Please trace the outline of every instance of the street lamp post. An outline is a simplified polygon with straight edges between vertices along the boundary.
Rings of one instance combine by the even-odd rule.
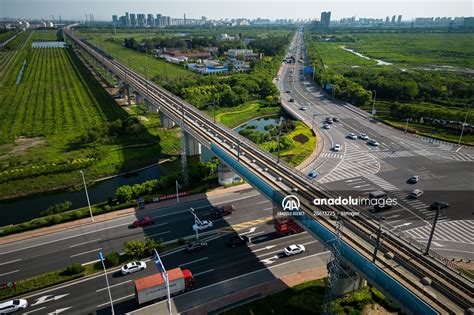
[[[108,279],[105,265],[104,261],[104,257],[102,252],[99,252],[99,257],[101,261],[104,271],[105,278],[106,280],[107,288],[109,296],[111,308],[112,315],[114,315],[115,314],[114,309],[113,302],[110,289],[109,283]]]
[[[178,182],[177,180],[175,181],[176,187],[176,196],[177,204],[179,204],[179,188],[181,188],[181,187]]]
[[[280,154],[281,150],[280,147],[281,133],[282,127],[280,123],[279,133],[278,131],[278,136],[277,153],[277,164],[279,164],[280,160]]]
[[[470,110],[470,104],[468,104],[468,110],[466,112],[465,119],[462,125],[462,128],[460,136],[458,143],[459,146],[462,140],[463,135],[465,126],[467,122],[468,115]]]
[[[381,230],[381,225],[382,217],[380,216],[378,216],[378,228],[376,242],[374,250],[372,262],[375,263],[378,250],[380,244]]]
[[[94,222],[94,220],[90,203],[90,201],[88,193],[87,187],[83,170],[80,170],[81,176],[82,174],[83,183],[86,195],[89,211],[90,213],[91,221]]]
[[[435,229],[439,215],[441,205],[438,205],[433,221],[432,227],[430,233],[430,234],[427,245],[426,246],[424,254],[427,255],[428,255],[429,251],[433,236],[434,236]]]
[[[376,113],[375,105],[376,99],[376,90],[374,90],[374,96],[372,108],[372,115],[375,115]]]
[[[406,120],[406,123],[404,133],[407,133],[409,119],[408,117]]]

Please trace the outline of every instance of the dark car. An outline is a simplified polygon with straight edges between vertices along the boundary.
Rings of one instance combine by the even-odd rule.
[[[441,209],[445,209],[449,207],[450,206],[449,203],[442,201],[434,201],[430,206],[430,207],[432,210]]]
[[[411,176],[407,181],[407,183],[412,184],[414,184],[418,182],[419,180],[419,176],[413,175],[415,176]]]
[[[205,248],[209,245],[205,242],[201,241],[196,241],[186,245],[185,249],[187,253],[188,252],[194,252]]]
[[[215,218],[221,218],[225,216],[229,215],[235,210],[235,206],[233,205],[225,205],[227,206],[217,207],[213,207],[211,210],[211,216]]]
[[[335,122],[339,122],[341,120],[337,117],[333,117],[333,121]]]
[[[154,219],[150,217],[147,216],[139,220],[135,220],[132,224],[132,226],[136,228],[137,227],[141,227],[152,224],[154,223]]]
[[[228,240],[227,245],[231,247],[237,247],[235,246],[245,245],[248,241],[249,243],[249,239],[247,236],[243,235],[238,235]]]

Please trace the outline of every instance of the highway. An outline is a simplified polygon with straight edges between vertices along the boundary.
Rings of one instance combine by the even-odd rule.
[[[255,222],[271,217],[273,213],[272,204],[257,192],[249,189],[245,191],[237,192],[168,207],[149,211],[135,215],[122,216],[112,220],[98,223],[8,244],[0,245],[0,264],[1,268],[0,283],[11,281],[17,281],[43,273],[60,269],[76,262],[83,264],[97,260],[99,251],[106,253],[113,251],[122,252],[122,246],[125,241],[130,240],[142,239],[146,237],[158,240],[168,241],[195,235],[191,227],[194,223],[194,219],[189,210],[192,206],[201,220],[210,219],[214,224],[213,233],[228,233],[234,230],[241,230]],[[210,217],[210,210],[212,206],[226,205],[227,204],[234,204],[237,210],[224,219],[214,219]],[[137,217],[152,216],[155,220],[155,224],[142,228],[129,228],[130,225]],[[257,204],[260,211],[255,210]]]
[[[259,270],[266,270],[270,267],[286,264],[292,261],[316,257],[319,266],[325,266],[327,259],[329,255],[321,244],[306,232],[282,238],[277,237],[271,222],[266,220],[251,226],[253,229],[247,229],[241,233],[250,237],[251,243],[246,246],[231,248],[226,245],[226,240],[236,234],[207,236],[209,247],[198,252],[190,253],[179,250],[162,255],[164,265],[169,269],[180,267],[190,269],[196,280],[196,289],[202,288],[215,283],[221,282]],[[53,289],[48,289],[26,296],[31,306],[23,314],[46,314],[54,312],[68,314],[110,314],[109,299],[103,272],[90,278],[85,279]],[[158,272],[153,262],[147,261],[147,269],[131,275],[123,276],[116,270],[110,271],[108,275],[116,314],[122,314],[129,311],[135,310],[138,306],[134,299],[133,280]],[[283,248],[292,244],[304,244],[307,249],[304,253],[290,257],[285,257],[282,253]]]
[[[133,89],[145,97],[150,102],[181,126],[202,144],[223,156],[231,156],[240,163],[238,167],[260,175],[259,182],[265,181],[264,187],[272,187],[272,191],[292,191],[295,196],[304,201],[300,208],[306,215],[329,231],[335,231],[336,223],[328,217],[316,215],[311,207],[306,202],[318,197],[329,198],[335,196],[321,186],[311,182],[302,174],[282,163],[275,163],[275,158],[248,141],[222,125],[213,123],[211,119],[187,103],[117,62],[99,53],[79,40],[70,30],[65,29],[67,36],[75,42],[77,48],[83,49],[111,71],[121,80],[129,83]],[[375,258],[375,264],[380,265],[384,272],[397,280],[397,285],[401,284],[426,304],[438,311],[453,312],[472,304],[472,283],[463,277],[453,267],[442,266],[448,262],[432,253],[428,256],[422,255],[419,248],[398,235],[385,230],[382,235],[383,249]],[[374,219],[367,216],[363,213],[350,219],[340,214],[347,211],[358,210],[357,208],[351,209],[341,206],[328,206],[328,210],[335,212],[346,228],[341,233],[342,242],[356,251],[361,258],[369,259],[373,250],[373,241],[371,237],[377,230],[377,224]],[[427,276],[434,280],[435,286],[431,286],[429,292],[419,284],[419,277]],[[383,251],[394,252],[394,261],[388,261],[383,258]],[[413,305],[398,301],[409,308]],[[313,233],[323,233],[320,228]],[[372,277],[370,273],[365,275]]]
[[[309,64],[306,52],[302,33],[298,31],[289,49],[296,57],[297,63],[283,64],[276,83],[280,90],[286,108],[307,121],[313,128],[324,143],[324,147],[317,159],[303,169],[306,174],[314,170],[319,174],[315,181],[337,194],[356,197],[377,190],[381,190],[398,199],[399,205],[382,212],[387,229],[395,230],[414,240],[423,244],[427,242],[434,214],[428,205],[437,200],[447,201],[451,206],[439,218],[432,248],[446,256],[474,259],[474,252],[472,248],[472,232],[474,225],[472,214],[472,199],[474,172],[474,152],[472,148],[412,135],[385,125],[372,119],[371,115],[348,104],[333,101],[330,95],[323,93],[313,81],[310,74],[303,74],[303,67]],[[351,140],[347,137],[350,132],[357,134],[366,133],[370,139],[375,139],[381,144],[377,147],[370,146],[360,139]],[[421,189],[426,193],[416,200],[406,198],[414,188]],[[341,122],[334,122],[328,130],[322,128],[326,117],[338,117]],[[407,179],[413,175],[420,175],[420,182],[414,185],[407,183]],[[336,143],[342,146],[341,152],[334,152],[332,149]],[[301,56],[303,62],[297,62]],[[304,105],[307,110],[300,110]]]

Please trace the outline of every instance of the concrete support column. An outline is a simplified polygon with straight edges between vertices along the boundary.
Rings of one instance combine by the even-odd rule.
[[[203,162],[207,162],[214,158],[215,158],[214,152],[213,154],[209,149],[208,150],[205,146],[201,146],[201,150],[200,161]]]
[[[128,84],[127,84],[123,87],[125,87],[127,99],[128,100],[128,104],[129,106],[131,105],[131,101],[130,88]]]
[[[149,113],[154,112],[154,107],[153,103],[152,103],[145,98],[144,99],[144,103],[146,108],[146,112]],[[158,111],[158,109],[155,110]]]
[[[186,131],[184,134],[185,143],[184,144],[186,147],[186,152],[187,156],[192,156],[201,155],[201,144],[188,133]]]
[[[175,122],[167,116],[161,111],[159,112],[160,116],[160,123],[161,127],[166,128],[171,128],[175,126]]]
[[[143,96],[135,92],[135,102],[138,106],[138,104],[142,104],[144,103],[144,99]]]
[[[221,161],[219,161],[218,168],[217,167],[218,173],[218,181],[219,185],[225,186],[226,185],[230,185],[239,182],[241,179],[239,175],[235,173],[233,169],[232,169],[226,164]]]

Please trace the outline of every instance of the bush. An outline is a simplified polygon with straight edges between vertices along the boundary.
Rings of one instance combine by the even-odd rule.
[[[73,263],[73,264],[67,267],[62,271],[60,275],[64,276],[68,276],[80,274],[84,272],[86,268],[79,263]]]
[[[186,242],[183,238],[179,238],[181,239],[178,239],[177,244],[180,246],[182,246],[186,244]]]
[[[107,254],[105,258],[104,263],[107,268],[117,266],[120,262],[120,255],[116,252],[111,252]]]
[[[72,202],[70,201],[64,201],[66,202],[54,204],[50,206],[44,211],[40,212],[40,214],[45,216],[59,213],[64,212],[70,209],[72,205]]]

